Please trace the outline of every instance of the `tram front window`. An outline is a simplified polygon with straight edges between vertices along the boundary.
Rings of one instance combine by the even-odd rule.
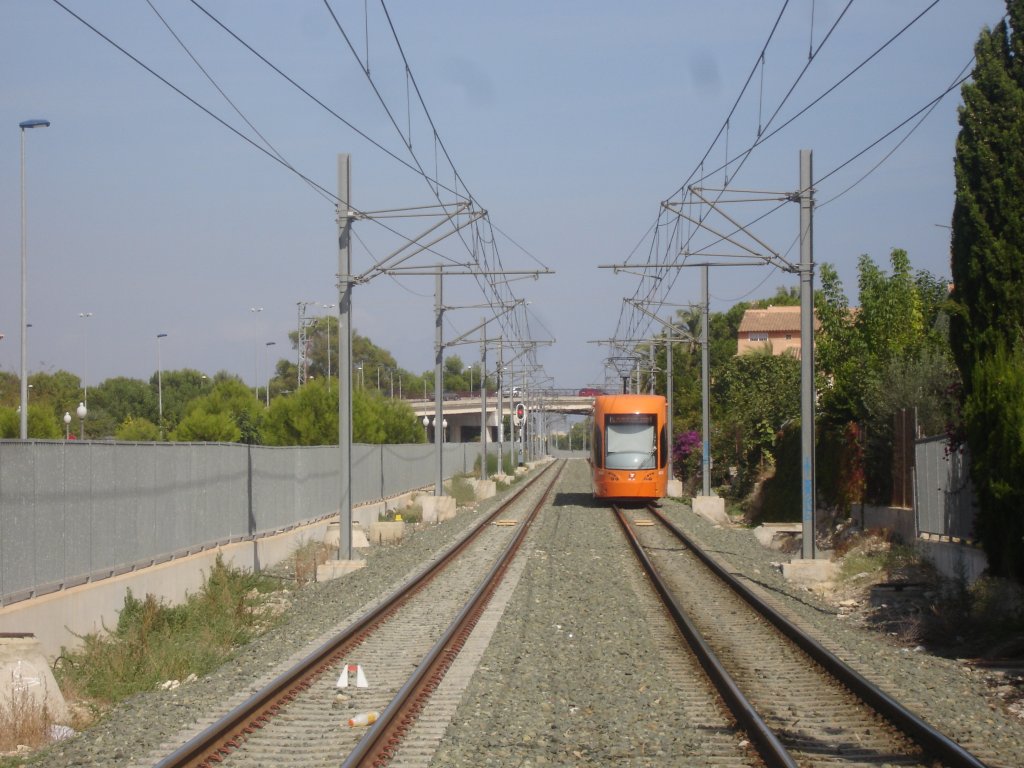
[[[656,467],[656,416],[649,414],[609,414],[606,423],[606,468],[619,470],[652,469]]]

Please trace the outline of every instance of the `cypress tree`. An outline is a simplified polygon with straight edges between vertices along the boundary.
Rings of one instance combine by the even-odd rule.
[[[964,417],[972,459],[972,476],[979,501],[977,530],[983,541],[992,573],[1024,579],[1024,541],[1021,537],[1024,495],[1019,483],[1024,454],[1024,432],[1013,428],[993,434],[993,424],[1020,425],[1024,402],[1019,402],[1017,385],[1024,316],[1024,0],[1007,0],[1007,16],[992,29],[984,28],[975,47],[976,63],[971,82],[963,85],[955,163],[956,197],[952,222],[952,274],[954,282],[950,328],[951,343],[964,388]]]

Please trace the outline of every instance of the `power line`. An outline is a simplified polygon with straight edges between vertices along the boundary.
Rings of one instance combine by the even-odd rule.
[[[153,12],[201,72],[237,114],[262,141],[267,148],[272,152],[274,156],[290,169],[294,171],[294,167],[253,124],[221,87],[208,71],[202,65],[189,48],[153,4],[152,0],[145,0]],[[314,184],[310,184],[311,188],[327,200],[333,202],[331,196]]]

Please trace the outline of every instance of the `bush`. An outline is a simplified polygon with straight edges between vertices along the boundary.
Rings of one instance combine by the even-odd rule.
[[[172,606],[150,594],[141,600],[128,591],[115,629],[108,634],[90,634],[82,638],[84,645],[80,650],[64,651],[54,671],[63,689],[67,685],[96,701],[107,703],[117,702],[135,693],[151,689],[163,681],[207,674],[229,659],[237,648],[270,626],[259,595],[276,588],[274,580],[227,567],[219,556],[199,593],[191,596],[182,605]]]
[[[453,477],[450,483],[450,487],[451,495],[455,498],[457,506],[466,506],[476,501],[475,489],[472,484],[472,477],[465,475],[458,475]]]

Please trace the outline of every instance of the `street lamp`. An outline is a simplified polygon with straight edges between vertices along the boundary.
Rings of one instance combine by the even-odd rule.
[[[162,375],[161,352],[161,347],[160,340],[168,335],[167,333],[160,333],[156,334],[158,358],[158,407],[160,435],[161,441],[163,438],[163,427],[162,404]]]
[[[270,408],[269,407],[269,399],[270,383],[272,376],[268,364],[268,376],[266,392],[266,407]],[[277,343],[273,341],[269,341],[265,343],[265,350],[269,356],[269,348]]]
[[[66,429],[66,440],[70,439],[69,438],[70,425],[72,418],[69,412],[65,412],[63,419]]]
[[[87,409],[83,402],[80,402],[76,412],[80,420],[80,432],[79,439],[84,441],[84,420],[87,414]]]
[[[422,419],[422,423],[424,428],[425,436],[425,440],[429,441],[429,436],[428,429],[430,422],[429,417],[425,416]]]
[[[447,442],[447,432],[448,424],[447,419],[443,418],[442,421],[442,426],[443,430],[442,435],[442,442]]]
[[[470,386],[469,390],[472,395],[473,391],[473,368],[474,367],[470,366],[465,369],[469,372],[470,376]]]
[[[258,342],[254,349],[254,389],[258,398],[259,371],[258,370]],[[249,311],[256,316],[263,311],[263,307],[250,307]]]
[[[84,374],[82,382],[83,384],[84,402],[87,408],[88,397],[87,399],[88,387],[87,383],[88,375],[88,323],[86,323],[84,333]],[[79,317],[87,320],[93,316],[94,312],[79,313]]]
[[[19,123],[20,132],[21,166],[21,324],[20,393],[20,439],[26,440],[28,436],[27,346],[27,330],[28,326],[27,307],[27,232],[25,178],[25,131],[32,128],[49,127],[50,121],[43,119],[31,119]]]

